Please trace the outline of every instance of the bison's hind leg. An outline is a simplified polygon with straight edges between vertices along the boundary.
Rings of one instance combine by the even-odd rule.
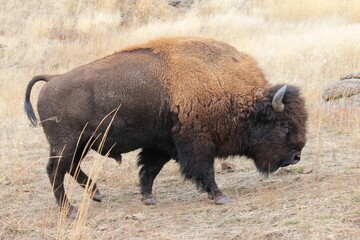
[[[107,156],[111,158],[112,158],[119,164],[121,164],[122,160],[122,158],[121,154],[114,153],[110,152],[111,153]]]
[[[103,201],[102,200],[102,196],[95,182],[84,173],[80,167],[79,166],[77,170],[76,167],[73,171],[71,170],[69,171],[70,175],[74,177],[81,187],[82,186],[84,189],[87,186],[91,187],[91,192],[92,192],[91,196],[92,200],[99,202]]]
[[[73,153],[73,149],[68,147],[59,148],[51,146],[50,153],[49,161],[47,167],[47,172],[53,191],[56,201],[61,211],[67,211],[67,215],[72,218],[76,218],[77,214],[76,208],[72,206],[67,197],[65,192],[64,185],[64,179],[66,172],[70,169]]]
[[[90,186],[92,193],[92,199],[96,201],[101,201],[102,197],[95,183],[81,170],[80,165],[81,158],[85,156],[87,152],[87,149],[85,149],[86,143],[82,144],[77,142],[75,137],[72,142],[67,141],[66,144],[58,139],[59,141],[54,144],[51,144],[49,161],[47,167],[47,171],[50,181],[52,185],[54,194],[56,201],[61,209],[67,209],[67,215],[72,218],[76,218],[77,214],[76,208],[72,206],[67,197],[65,192],[64,185],[64,177],[67,172],[76,179],[77,182],[83,187]]]
[[[138,165],[142,167],[139,172],[140,181],[140,185],[142,197],[142,202],[146,205],[152,205],[156,204],[156,200],[154,198],[152,194],[152,189],[154,180],[164,165],[170,160],[170,156],[160,151],[152,149],[143,149],[138,156]]]
[[[98,188],[97,189],[97,184],[90,178],[87,176],[85,172],[81,169],[80,165],[81,161],[85,156],[89,150],[89,148],[86,148],[87,143],[88,142],[83,140],[78,145],[76,151],[70,170],[68,171],[71,176],[74,177],[81,187],[86,188],[87,186],[91,188],[91,196],[92,200],[99,202],[103,201],[102,200],[102,196]]]

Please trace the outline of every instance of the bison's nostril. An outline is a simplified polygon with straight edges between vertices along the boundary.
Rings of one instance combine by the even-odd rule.
[[[299,162],[301,158],[301,153],[295,153],[293,157],[293,163],[291,164],[295,164]]]

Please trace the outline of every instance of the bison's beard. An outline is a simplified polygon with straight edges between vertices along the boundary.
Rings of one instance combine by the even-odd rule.
[[[298,161],[294,161],[294,156],[299,155],[300,155],[300,152],[292,151],[287,151],[289,152],[281,154],[282,157],[273,153],[270,157],[268,156],[258,156],[254,157],[254,161],[256,166],[259,171],[260,172],[267,176],[271,173],[276,171],[279,168],[288,166],[292,164],[295,164],[300,160],[300,156],[298,160]]]
[[[275,172],[280,166],[281,160],[275,155],[271,155],[273,156],[257,156],[253,158],[255,164],[259,172],[267,176],[271,173]]]

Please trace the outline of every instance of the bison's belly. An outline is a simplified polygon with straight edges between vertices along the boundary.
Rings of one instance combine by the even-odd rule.
[[[103,139],[99,139],[92,145],[92,149],[93,149],[99,152],[103,155],[112,154],[119,154],[125,153],[136,150],[141,148],[146,149],[156,149],[170,155],[173,159],[176,155],[176,151],[170,132],[163,129],[135,129],[117,130],[115,131],[110,131],[107,136]]]

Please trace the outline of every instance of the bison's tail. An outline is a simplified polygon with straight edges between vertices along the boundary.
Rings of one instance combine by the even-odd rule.
[[[33,126],[38,126],[38,120],[34,112],[32,105],[30,101],[30,96],[32,88],[35,83],[39,81],[43,81],[48,82],[51,76],[49,75],[38,75],[34,77],[33,78],[29,83],[26,90],[25,98],[25,102],[24,107],[25,107],[25,111]]]

